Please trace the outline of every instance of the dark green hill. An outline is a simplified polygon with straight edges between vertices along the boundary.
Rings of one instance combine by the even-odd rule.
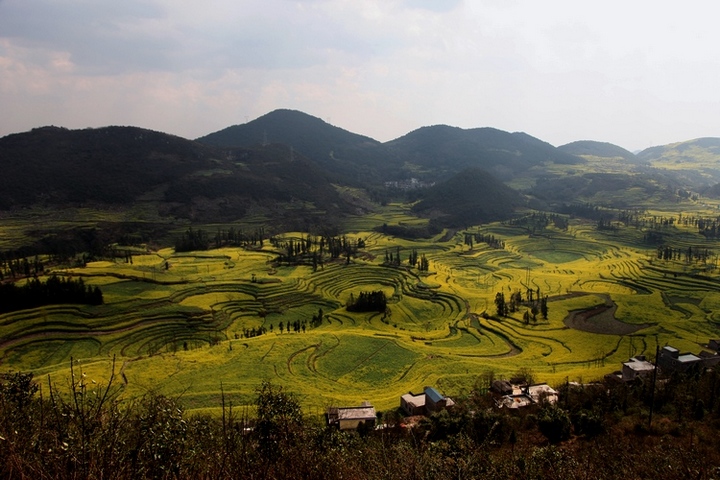
[[[204,222],[235,220],[242,217],[253,207],[258,207],[277,223],[292,221],[293,225],[305,225],[316,220],[319,215],[338,215],[348,212],[354,207],[342,201],[333,185],[338,180],[326,173],[310,160],[282,145],[270,145],[253,149],[220,149],[178,137],[134,127],[108,127],[96,129],[72,130],[54,127],[45,127],[0,139],[0,210],[40,204],[56,208],[77,205],[131,206],[141,200],[154,205],[161,214]]]
[[[228,220],[242,217],[252,208],[263,213],[272,224],[289,228],[312,228],[325,222],[333,222],[338,216],[355,210],[355,207],[344,202],[333,185],[336,180],[311,161],[297,153],[291,151],[287,146],[274,144],[256,148],[228,150],[227,161],[222,168],[183,177],[171,183],[165,194],[165,201],[178,206],[173,213],[196,220]]]
[[[245,124],[232,126],[196,139],[198,142],[219,147],[251,147],[271,143],[279,143],[291,146],[294,150],[310,159],[329,172],[341,177],[348,183],[358,185],[364,182],[379,183],[385,180],[397,178],[399,174],[399,163],[385,146],[376,140],[333,126],[318,118],[298,111],[281,109],[269,113]]]
[[[618,158],[626,161],[629,163],[639,163],[638,158],[631,152],[623,148],[613,144],[605,142],[589,141],[578,141],[557,147],[559,150],[569,154],[582,157],[587,156],[614,159]]]
[[[511,133],[491,128],[464,129],[442,125],[437,125],[418,129],[386,144],[397,156],[407,163],[416,166],[420,176],[447,178],[467,168],[481,168],[503,180],[509,180],[532,167],[548,163],[575,164],[583,163],[582,159],[559,150],[547,143],[524,133]]]
[[[483,223],[510,218],[515,208],[523,203],[521,196],[515,191],[497,180],[494,176],[479,168],[471,168],[463,171],[447,180],[432,187],[424,192],[423,199],[412,208],[415,213],[433,218],[440,225],[450,227],[459,227]]]
[[[28,205],[40,202],[55,204],[94,202],[113,204],[129,204],[140,195],[162,184],[213,164],[216,152],[200,144],[166,134],[133,127],[109,127],[97,129],[71,130],[54,127],[43,127],[29,132],[6,136],[0,139],[0,208]]]

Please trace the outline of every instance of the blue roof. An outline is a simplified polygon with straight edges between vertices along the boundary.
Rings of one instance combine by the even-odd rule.
[[[430,399],[433,403],[436,403],[443,400],[444,396],[439,393],[435,388],[431,387],[425,387],[425,393]]]

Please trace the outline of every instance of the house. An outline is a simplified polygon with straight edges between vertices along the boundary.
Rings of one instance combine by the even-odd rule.
[[[704,368],[712,368],[720,364],[720,353],[716,352],[712,353],[705,351],[700,351],[699,356],[703,360]]]
[[[546,402],[553,404],[557,403],[558,399],[558,392],[545,383],[530,385],[512,385],[512,393],[504,394],[496,400],[497,406],[501,408],[509,408],[513,409],[525,407]],[[502,390],[507,392],[507,389]]]
[[[650,376],[654,372],[655,367],[652,363],[647,361],[645,355],[639,355],[630,359],[622,364],[622,370],[620,379],[625,382],[633,381],[638,378]]]
[[[680,353],[678,349],[670,346],[666,346],[660,350],[658,358],[658,365],[665,373],[670,374],[677,372],[686,372],[695,368],[710,368],[714,367],[720,363],[720,352],[711,353],[706,351],[702,351],[697,355],[689,353]],[[717,345],[718,340],[711,339],[708,344],[709,348],[714,349]]]
[[[377,418],[375,408],[369,402],[365,401],[359,407],[330,407],[326,413],[326,418],[328,426],[335,426],[342,430],[358,429],[362,425],[368,427],[374,427]]]
[[[492,382],[490,389],[493,392],[500,395],[513,395],[513,385],[509,381],[505,380],[496,380]]]
[[[680,353],[678,349],[670,346],[664,346],[659,352],[657,363],[661,370],[665,373],[686,372],[693,368],[703,368],[704,364],[703,359],[691,353]]]
[[[448,397],[441,394],[435,388],[426,386],[422,394],[415,394],[410,392],[401,397],[401,408],[408,416],[421,415],[427,415],[440,410],[454,406],[454,401]]]

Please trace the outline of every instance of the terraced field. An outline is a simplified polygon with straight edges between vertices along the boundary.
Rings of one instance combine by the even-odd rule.
[[[720,336],[720,275],[706,266],[656,259],[653,248],[637,243],[638,234],[633,227],[609,234],[582,223],[572,223],[566,231],[550,228],[531,236],[522,228],[500,224],[471,228],[471,232],[491,234],[505,242],[504,250],[479,242],[471,247],[463,242],[464,232],[411,241],[362,230],[379,221],[411,222],[399,209],[389,217],[359,220],[351,238],[364,238],[366,247],[350,260],[327,261],[315,271],[308,265],[277,264],[278,251],[268,244],[260,249],[225,248],[211,251],[177,254],[170,249],[133,255],[132,262],[98,262],[54,273],[84,278],[87,284],[101,286],[105,300],[104,306],[52,306],[0,315],[0,358],[3,368],[48,374],[57,385],[65,385],[71,356],[85,373],[98,381],[108,378],[113,356],[127,398],[152,390],[179,397],[192,409],[217,408],[221,387],[227,400],[242,406],[250,401],[263,378],[285,385],[299,394],[305,407],[319,411],[331,404],[355,404],[368,399],[381,409],[396,407],[402,394],[431,384],[453,396],[469,391],[485,371],[494,370],[499,377],[530,367],[539,380],[553,382],[596,378],[618,368],[631,355],[654,352],[655,346],[669,344],[697,353],[708,338]],[[520,291],[526,299],[529,289],[548,297],[549,317],[524,320],[527,305],[506,317],[496,317],[495,294]],[[390,308],[386,312],[350,313],[344,308],[349,299],[363,291],[384,291]],[[428,258],[431,267],[424,273],[408,266],[407,257],[414,250]],[[400,266],[384,265],[386,252],[399,251],[404,263]],[[687,231],[676,231],[678,244],[691,244]],[[296,321],[307,328],[298,332],[286,328]],[[266,333],[252,338],[245,333],[264,328]],[[283,238],[303,238],[300,231]],[[321,311],[323,316],[317,324],[311,321]]]

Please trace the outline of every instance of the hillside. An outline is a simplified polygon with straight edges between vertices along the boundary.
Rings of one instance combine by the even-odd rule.
[[[491,128],[464,129],[442,125],[419,128],[386,144],[393,152],[407,164],[413,165],[420,176],[447,178],[467,168],[473,167],[482,168],[502,180],[506,181],[532,167],[548,163],[565,164],[583,164],[583,159],[558,150],[549,144],[524,133],[510,133]]]
[[[366,136],[359,135],[331,125],[316,117],[295,110],[276,110],[245,124],[231,126],[219,131],[200,137],[196,141],[209,145],[225,148],[250,147],[273,143],[288,145],[297,152],[316,162],[321,167],[341,177],[348,183],[357,185],[363,182],[379,183],[390,177],[398,177],[398,163],[383,144]]]
[[[479,168],[472,168],[463,171],[444,182],[436,185],[424,192],[423,199],[412,208],[413,212],[434,218],[442,226],[456,227],[480,224],[511,217],[515,207],[519,206],[522,202],[520,195],[485,171]]]
[[[338,180],[324,172],[310,160],[282,145],[274,145],[253,149],[222,150],[196,142],[166,134],[133,127],[108,127],[97,129],[71,130],[54,127],[45,127],[0,139],[0,166],[4,174],[0,178],[0,209],[42,205],[52,208],[91,205],[128,208],[141,202],[153,206],[161,216],[206,222],[217,221],[232,221],[245,216],[250,209],[256,206],[278,225],[288,222],[294,226],[306,226],[313,223],[318,215],[335,215],[351,211],[352,206],[342,201],[333,185]]]
[[[712,137],[707,137],[661,146],[657,146],[646,149],[637,154],[637,158],[657,169],[662,169],[673,173],[679,181],[684,183],[685,188],[699,190],[720,182],[720,138]]]
[[[97,129],[71,130],[54,127],[43,127],[24,133],[7,136],[0,139],[0,164],[3,174],[0,178],[0,209],[42,202],[53,205],[92,202],[111,204],[130,204],[140,195],[192,172],[214,166],[216,152],[200,144],[170,135],[134,127],[108,127]]]
[[[631,152],[623,148],[613,144],[605,142],[589,141],[578,141],[557,147],[559,150],[572,155],[583,157],[593,157],[611,160],[622,160],[629,163],[639,163],[638,158]]]

